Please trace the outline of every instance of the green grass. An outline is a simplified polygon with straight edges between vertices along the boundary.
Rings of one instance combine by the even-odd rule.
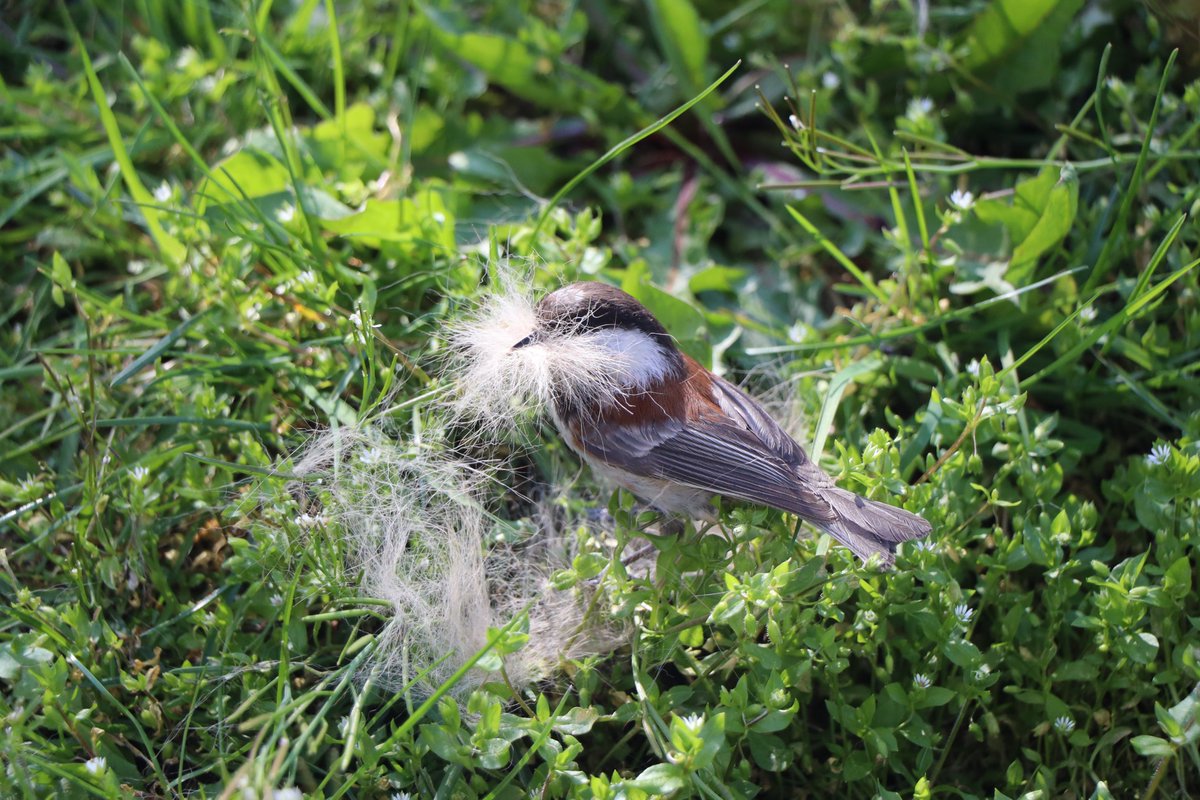
[[[1200,278],[1200,82],[1183,26],[1132,0],[926,4],[655,1],[642,4],[254,3],[142,1],[57,5],[16,2],[0,35],[0,637],[0,792],[5,796],[287,797],[286,788],[317,797],[527,798],[758,797],[1181,797],[1200,792]],[[588,614],[629,632],[616,649],[558,665],[544,681],[517,687],[500,671],[467,693],[461,660],[433,690],[379,666],[390,607],[362,593],[348,539],[321,506],[322,484],[300,491],[291,456],[318,430],[382,416],[399,445],[439,443],[442,329],[485,293],[502,256],[529,266],[539,292],[577,278],[609,280],[640,296],[691,353],[802,414],[801,436],[844,487],[922,512],[935,526],[927,547],[904,547],[895,572],[879,575],[774,511],[723,506],[727,540],[693,531],[658,538],[653,581],[613,555],[645,531],[646,519],[592,480],[549,428],[534,427],[535,447],[491,449],[525,496],[555,497],[556,520],[589,520],[608,507],[611,529],[569,525],[581,552],[554,583],[596,599]],[[498,483],[483,498],[506,542],[537,543],[532,507]],[[469,657],[489,669],[529,647],[520,613]]]

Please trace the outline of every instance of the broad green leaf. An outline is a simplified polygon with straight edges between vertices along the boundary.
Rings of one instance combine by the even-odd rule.
[[[924,690],[923,694],[915,703],[915,707],[919,708],[936,707],[944,705],[954,699],[956,693],[948,688],[935,686]]]
[[[647,792],[654,796],[665,796],[681,790],[687,785],[686,773],[681,766],[673,764],[656,764],[642,771],[637,778],[623,782],[624,786],[639,789]]]
[[[1033,227],[1014,250],[1007,278],[1013,285],[1024,285],[1026,278],[1031,277],[1036,258],[1049,251],[1065,238],[1074,222],[1078,203],[1078,181],[1072,170],[1063,170],[1062,176],[1049,192],[1045,202],[1038,211],[1038,217]]]
[[[794,756],[791,750],[781,738],[773,734],[749,733],[747,737],[754,762],[762,769],[772,772],[781,772],[787,769],[791,764]]]
[[[581,70],[574,69],[556,53],[537,52],[524,42],[494,33],[456,32],[451,24],[438,13],[426,8],[424,18],[430,23],[427,27],[434,42],[447,53],[467,61],[482,71],[490,80],[518,97],[551,109],[573,113],[584,106],[598,112],[611,109],[625,96],[621,88]]]
[[[955,664],[966,669],[975,669],[982,661],[982,655],[977,647],[968,640],[954,640],[943,645],[942,650],[946,657]]]
[[[1170,742],[1157,736],[1145,735],[1140,735],[1132,738],[1131,743],[1135,751],[1141,755],[1156,758],[1164,758],[1173,755],[1174,749]]]
[[[975,211],[981,221],[1004,224],[1015,246],[1005,275],[1005,282],[1019,288],[1032,278],[1037,258],[1050,250],[1065,238],[1075,220],[1078,201],[1078,182],[1072,170],[1058,170],[1047,167],[1037,177],[1017,183],[1012,204],[996,200],[983,200],[976,204]]]
[[[388,152],[393,140],[388,134],[376,128],[374,110],[364,102],[349,107],[341,118],[324,121],[314,126],[304,139],[313,158],[320,167],[333,173],[344,180],[355,178],[373,179],[387,167]]]
[[[323,220],[323,229],[353,239],[366,247],[379,248],[384,242],[417,244],[439,247],[450,253],[454,247],[454,218],[438,191],[423,190],[409,198],[389,200],[368,199],[362,210],[340,218]]]
[[[204,215],[210,207],[234,203],[246,199],[251,200],[273,194],[285,192],[292,184],[287,170],[280,161],[271,154],[250,148],[245,148],[215,165],[213,171],[215,178],[202,182],[197,192],[197,211]]]
[[[1073,0],[993,0],[974,20],[966,32],[967,55],[963,64],[971,71],[1005,57],[1019,48],[1025,40],[1036,33],[1039,28],[1061,3],[1075,2]]]
[[[1170,596],[1181,600],[1190,595],[1192,587],[1192,568],[1190,560],[1187,556],[1182,556],[1171,564],[1165,572],[1163,578],[1163,588]]]

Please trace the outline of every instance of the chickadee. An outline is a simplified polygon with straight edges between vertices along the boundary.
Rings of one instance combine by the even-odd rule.
[[[896,544],[929,535],[931,524],[916,514],[842,490],[752,398],[681,352],[659,321],[630,294],[596,281],[570,284],[547,295],[536,305],[534,330],[512,346],[512,350],[544,346],[551,352],[573,352],[559,344],[588,341],[584,352],[611,352],[614,363],[627,364],[616,392],[554,391],[551,403],[554,422],[569,447],[594,469],[662,511],[712,518],[711,497],[716,494],[792,512],[833,537],[865,561],[876,554],[885,565],[894,564]]]

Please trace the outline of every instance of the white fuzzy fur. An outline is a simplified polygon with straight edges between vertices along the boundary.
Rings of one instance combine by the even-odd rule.
[[[503,658],[506,676],[517,687],[548,677],[562,660],[613,648],[619,639],[602,624],[583,624],[589,598],[577,591],[555,589],[548,581],[552,571],[568,566],[573,555],[574,540],[553,527],[548,509],[536,514],[541,533],[519,551],[501,543],[493,528],[499,522],[484,510],[482,486],[487,477],[476,467],[439,452],[415,449],[391,438],[382,428],[368,423],[356,429],[329,431],[315,438],[295,465],[297,475],[323,475],[324,515],[336,524],[347,543],[350,561],[366,595],[386,601],[391,615],[380,636],[376,659],[377,682],[387,688],[400,688],[426,670],[430,672],[413,687],[417,695],[427,695],[486,644],[488,630],[502,627],[524,609],[528,614],[530,639],[524,648]],[[460,698],[490,676],[477,668],[451,690]]]
[[[514,290],[489,295],[472,315],[451,325],[445,334],[452,352],[444,373],[454,384],[454,395],[449,404],[452,416],[469,419],[482,428],[485,436],[512,429],[524,416],[544,410],[560,400],[575,405],[587,400],[603,407],[617,404],[665,375],[671,367],[661,347],[650,337],[638,331],[610,330],[559,333],[514,350],[512,346],[533,332],[537,322],[532,298],[526,293]]]

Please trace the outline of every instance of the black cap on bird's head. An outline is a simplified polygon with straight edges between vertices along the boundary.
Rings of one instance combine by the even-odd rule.
[[[675,352],[675,344],[669,333],[647,309],[632,296],[618,288],[598,282],[580,282],[567,285],[545,296],[536,306],[537,327],[530,335],[513,345],[514,349],[533,344],[553,336],[579,335],[601,330],[622,330],[639,332],[648,336],[669,352]]]

